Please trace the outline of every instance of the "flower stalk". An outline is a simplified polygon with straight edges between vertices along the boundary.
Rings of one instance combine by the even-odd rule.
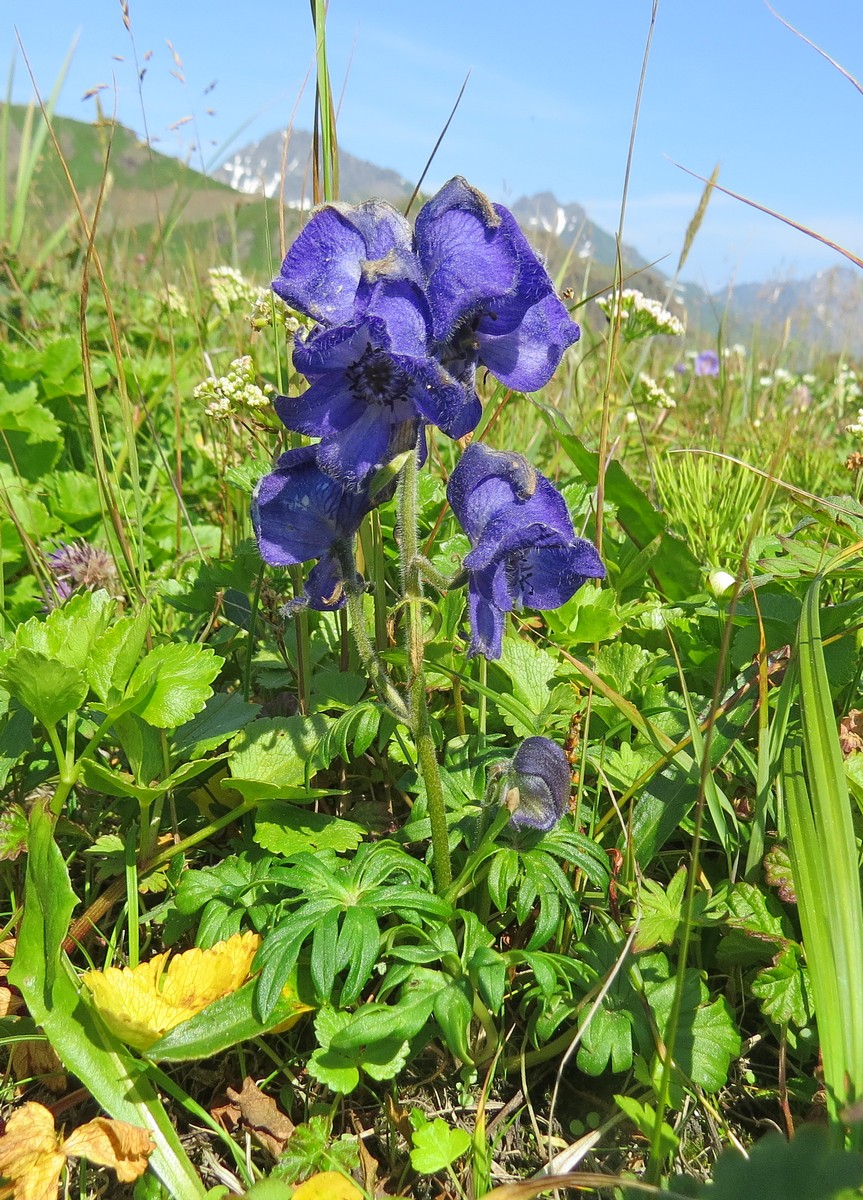
[[[422,573],[419,569],[418,502],[419,454],[417,450],[409,456],[402,470],[398,492],[400,544],[403,564],[403,592],[407,617],[406,635],[409,672],[410,725],[416,742],[419,770],[425,784],[431,828],[433,872],[438,893],[443,894],[452,883],[452,873],[443,786],[430,724],[424,666],[423,603]]]

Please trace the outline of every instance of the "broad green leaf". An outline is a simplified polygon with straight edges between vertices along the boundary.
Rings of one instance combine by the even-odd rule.
[[[144,605],[137,614],[123,616],[96,638],[86,663],[87,677],[92,688],[103,702],[108,703],[119,698],[131,677],[144,646],[150,620],[150,609]]]
[[[235,787],[248,800],[261,800],[314,798],[314,794],[304,787],[315,748],[331,724],[325,716],[315,715],[310,717],[262,718],[249,723],[232,743],[231,774],[230,786]]]
[[[105,590],[93,592],[84,591],[73,596],[60,607],[53,610],[44,620],[34,617],[16,630],[14,645],[19,648],[27,648],[59,661],[70,667],[86,672],[95,642],[108,627],[115,608],[115,603]]]
[[[621,608],[614,590],[589,586],[580,588],[570,600],[559,609],[548,612],[545,618],[554,634],[564,640],[563,644],[571,647],[578,644],[589,645],[609,640],[617,635],[625,623],[628,607]]]
[[[735,1150],[726,1150],[718,1159],[711,1182],[702,1186],[697,1195],[707,1200],[746,1200],[750,1197],[767,1200],[838,1200],[858,1194],[863,1180],[863,1154],[846,1151],[836,1147],[827,1128],[818,1123],[800,1123],[794,1137],[789,1143],[782,1134],[771,1134],[749,1147],[746,1159]]]
[[[471,1064],[473,1060],[469,1044],[470,1025],[473,1014],[473,987],[468,979],[453,979],[446,987],[442,988],[435,998],[433,1011],[447,1044],[454,1055],[464,1063]]]
[[[11,707],[5,718],[0,735],[0,790],[5,788],[11,769],[27,751],[32,749],[34,744],[33,731],[33,714],[26,708],[16,704]]]
[[[592,1015],[585,1031],[577,1056],[577,1065],[584,1073],[595,1077],[601,1075],[608,1067],[615,1072],[627,1070],[632,1066],[632,1014],[626,1011],[616,1011],[600,1006]]]
[[[59,660],[27,648],[14,650],[0,673],[0,678],[10,693],[46,727],[54,726],[63,717],[79,708],[88,694],[88,683],[82,671]]]
[[[187,1061],[203,1059],[219,1054],[244,1041],[264,1034],[278,1027],[288,1028],[305,1013],[310,1011],[310,1006],[298,999],[294,981],[289,981],[278,1002],[266,1021],[259,1020],[253,1003],[255,984],[253,978],[236,991],[214,1002],[195,1016],[172,1029],[146,1051],[146,1057],[154,1061]]]
[[[28,822],[26,814],[20,804],[7,802],[4,807],[0,809],[0,861],[16,859],[27,850],[28,830]]]
[[[513,697],[530,712],[533,718],[539,717],[545,709],[551,694],[549,685],[558,667],[558,662],[549,654],[533,643],[516,637],[508,637],[503,640],[502,653],[497,665],[505,672],[511,683]],[[540,722],[535,719],[528,724],[509,711],[501,708],[501,715],[520,738],[538,733]]]
[[[371,1077],[381,1081],[395,1077],[403,1068],[409,1055],[409,1043],[396,1037],[380,1038],[366,1045],[338,1048],[331,1044],[337,1033],[346,1027],[350,1020],[349,1014],[329,1009],[321,1009],[314,1023],[319,1046],[309,1059],[307,1069],[311,1075],[337,1093],[345,1094],[354,1090],[359,1084],[361,1069]]]
[[[422,1123],[415,1127],[413,1135],[413,1148],[410,1153],[411,1165],[422,1174],[431,1175],[443,1170],[467,1152],[471,1144],[471,1135],[464,1128],[454,1128],[441,1118],[437,1118],[431,1123],[427,1122],[420,1110],[413,1110],[422,1117]]]
[[[21,433],[27,443],[62,441],[62,431],[56,419],[49,409],[37,402],[37,389],[35,383],[30,383],[12,393],[0,382],[0,429],[8,433]]]
[[[133,672],[128,688],[129,695],[138,697],[132,709],[149,724],[158,728],[174,728],[188,721],[203,708],[212,691],[211,685],[225,661],[208,647],[187,643],[172,643],[158,647],[149,653]]]
[[[246,701],[240,692],[217,692],[208,699],[203,710],[176,730],[172,739],[173,752],[178,755],[197,757],[220,746],[255,719],[260,712],[260,706]]]
[[[781,1027],[792,1023],[799,1028],[810,1023],[813,1015],[813,1008],[808,971],[802,960],[799,948],[793,944],[786,947],[778,954],[774,963],[758,972],[751,982],[751,991],[760,1001],[762,1010],[767,1018]]]
[[[287,803],[264,803],[256,810],[254,841],[264,849],[285,856],[305,850],[330,849],[341,852],[355,849],[363,839],[364,829],[354,822],[299,808]]]
[[[637,898],[638,930],[633,947],[637,953],[660,944],[670,945],[674,942],[681,917],[683,898],[686,886],[687,872],[685,867],[681,867],[666,887],[649,879],[642,879]]]

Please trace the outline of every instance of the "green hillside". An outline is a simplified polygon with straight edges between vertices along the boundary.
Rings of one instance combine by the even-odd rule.
[[[112,246],[148,259],[165,256],[170,266],[188,265],[190,255],[205,266],[227,261],[266,279],[279,261],[279,219],[277,202],[242,194],[141,142],[130,129],[108,122],[90,124],[55,116],[53,126],[60,152],[48,137],[40,153],[31,184],[22,249],[25,256],[66,221],[70,223],[68,238],[58,250],[70,252],[80,243],[80,225],[74,218],[75,204],[63,165],[67,168],[89,220],[96,211],[100,189],[105,188],[99,221],[100,241],[107,238]],[[8,137],[5,179],[7,205],[12,205],[16,188],[27,109],[13,105],[6,115],[0,105],[0,125],[8,114]],[[289,233],[296,227],[297,214],[286,209]]]

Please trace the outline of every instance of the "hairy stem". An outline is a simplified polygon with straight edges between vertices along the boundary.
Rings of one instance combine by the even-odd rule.
[[[418,528],[418,453],[409,455],[401,474],[398,493],[400,544],[403,568],[403,592],[407,617],[407,648],[409,671],[410,726],[415,737],[419,769],[425,784],[432,837],[433,870],[438,893],[443,894],[452,882],[452,875],[443,787],[430,724],[424,667],[423,592],[422,574],[418,564],[420,558]]]

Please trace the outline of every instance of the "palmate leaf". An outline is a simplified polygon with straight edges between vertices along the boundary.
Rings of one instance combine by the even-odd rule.
[[[131,710],[155,728],[174,729],[188,721],[201,710],[212,693],[211,684],[225,661],[209,648],[196,643],[172,643],[158,647],[145,656],[132,674],[128,687],[129,696],[137,696]]]
[[[411,1115],[411,1121],[414,1126],[413,1145],[410,1156],[413,1168],[420,1173],[430,1175],[447,1168],[467,1151],[471,1144],[471,1137],[467,1130],[460,1128],[454,1128],[441,1118],[437,1118],[432,1122],[428,1122],[420,1109],[414,1109]]]
[[[16,629],[13,645],[18,649],[29,649],[51,659],[55,659],[76,670],[86,672],[95,644],[110,624],[116,605],[106,591],[82,592],[74,595],[60,607],[54,609],[44,620],[34,617]]]
[[[665,888],[655,881],[643,879],[638,892],[637,909],[639,924],[633,948],[637,952],[652,948],[659,944],[671,945],[674,941],[681,918],[683,899],[687,876],[686,867],[681,867]]]
[[[61,718],[81,707],[88,693],[87,680],[81,670],[27,648],[22,648],[13,652],[0,673],[3,684],[14,697],[46,727],[54,726]]]
[[[799,946],[791,944],[783,949],[772,965],[759,971],[751,982],[751,992],[759,999],[762,1011],[767,1018],[780,1026],[795,1025],[800,1028],[812,1021],[813,1007],[808,970],[802,959]]]

